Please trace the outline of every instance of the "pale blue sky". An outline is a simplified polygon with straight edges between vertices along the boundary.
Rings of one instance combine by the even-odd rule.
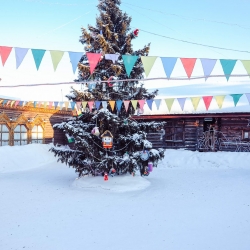
[[[124,0],[120,7],[132,17],[131,29],[139,28],[141,30],[137,39],[133,40],[134,49],[138,49],[151,42],[150,56],[167,57],[179,57],[225,59],[241,59],[250,60],[250,21],[249,16],[250,0],[229,0],[225,1],[213,0],[192,1],[182,0],[169,1],[159,0]],[[0,18],[0,46],[4,46],[51,50],[74,51],[83,52],[83,46],[79,41],[82,26],[86,28],[88,24],[95,25],[95,19],[98,12],[97,8],[98,0],[91,1],[81,0],[0,0],[1,13]],[[15,54],[13,50],[3,68],[0,62],[0,71],[1,85],[40,83],[72,82],[78,75],[72,73],[72,69],[67,52],[63,58],[54,72],[49,53],[46,53],[37,72],[30,50],[20,67],[16,70]],[[224,78],[193,81],[186,80],[179,83],[175,81],[163,81],[149,82],[146,87],[165,88],[163,95],[172,96],[200,95],[219,94],[215,86],[220,86],[220,94],[241,93],[249,93],[249,77],[236,79],[232,78],[228,81]],[[13,96],[26,100],[58,100],[65,99],[64,95],[69,92],[70,84],[65,86],[49,87],[40,88],[36,87],[20,88],[0,88],[0,95]],[[161,37],[164,36],[212,46],[244,51],[249,51],[244,53],[228,50],[224,50],[195,45]],[[159,58],[148,77],[166,77]],[[172,75],[173,77],[185,76],[184,68],[178,62]],[[234,74],[247,74],[239,60],[234,69]],[[192,74],[198,76],[203,75],[203,71],[199,61]],[[212,74],[224,75],[221,66],[218,61]],[[160,35],[156,36],[142,31],[143,30]],[[188,86],[190,92],[187,92],[187,88],[181,86]]]
[[[128,0],[122,1],[121,9],[127,12],[132,18],[132,26],[136,28],[161,35],[193,42],[238,50],[250,51],[250,21],[249,17],[250,1],[246,0],[241,0],[237,1],[233,0],[222,1],[216,0],[191,1],[183,0],[168,1],[160,0],[136,0]],[[1,29],[0,45],[18,47],[49,49],[69,51],[83,51],[83,46],[77,41],[81,33],[80,26],[87,27],[87,24],[95,25],[95,18],[98,11],[96,7],[98,1],[74,0],[15,0],[5,1],[1,0],[0,31]],[[134,49],[139,48],[151,41],[151,51],[150,55],[161,56],[190,57],[202,58],[249,59],[250,53],[243,53],[209,48],[176,41],[153,35],[141,31],[138,38],[134,42]]]

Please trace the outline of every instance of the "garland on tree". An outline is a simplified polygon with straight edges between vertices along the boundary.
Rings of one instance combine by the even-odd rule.
[[[84,109],[84,113],[80,116],[63,123],[54,125],[54,128],[63,131],[67,137],[74,141],[74,145],[67,147],[60,147],[56,146],[49,149],[57,156],[59,161],[64,162],[75,169],[79,176],[90,174],[95,176],[100,174],[109,173],[123,174],[128,173],[134,174],[138,169],[141,175],[149,175],[148,166],[157,166],[158,161],[164,157],[164,149],[152,149],[152,145],[146,138],[147,133],[151,131],[157,131],[164,126],[164,122],[142,122],[138,123],[132,119],[131,115],[134,113],[134,109],[130,103],[127,111],[123,105],[121,109],[114,108],[117,114],[110,113],[111,107],[109,103],[107,107],[103,107],[99,110],[92,110]],[[96,20],[96,27],[88,26],[88,31],[82,27],[82,35],[80,42],[85,45],[85,53],[78,64],[79,74],[77,81],[86,82],[82,91],[72,88],[70,93],[67,95],[68,99],[77,102],[87,101],[122,100],[139,100],[152,99],[157,95],[157,90],[149,94],[142,84],[134,81],[114,82],[117,79],[121,80],[126,79],[142,79],[144,70],[140,56],[148,56],[150,43],[141,50],[133,51],[131,41],[138,36],[139,30],[130,31],[130,27],[131,17],[119,10],[120,0],[100,0],[98,6],[100,13]],[[122,57],[122,55],[132,55],[139,56],[128,77]],[[90,68],[87,53],[101,53],[102,55],[99,62],[95,68],[94,73]],[[117,54],[117,60],[101,60],[106,54]],[[94,85],[88,87],[88,81],[98,81]],[[107,83],[100,83],[101,80],[108,81]]]

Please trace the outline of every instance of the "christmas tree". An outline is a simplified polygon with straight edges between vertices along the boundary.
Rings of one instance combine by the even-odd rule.
[[[88,30],[82,27],[82,35],[80,41],[84,46],[85,51],[78,65],[79,73],[78,81],[81,86],[81,90],[72,89],[67,98],[72,101],[79,103],[88,103],[87,107],[83,107],[80,115],[60,124],[55,124],[54,128],[64,132],[72,146],[63,148],[55,146],[50,149],[57,156],[59,161],[64,162],[75,169],[79,176],[88,175],[97,175],[107,173],[123,174],[128,173],[134,174],[138,169],[141,175],[148,175],[150,170],[149,166],[157,166],[158,160],[164,157],[164,149],[152,149],[152,145],[146,138],[147,133],[151,131],[157,131],[165,124],[161,122],[138,122],[133,119],[132,115],[142,111],[140,104],[156,96],[157,90],[152,93],[148,92],[140,81],[143,77],[144,70],[140,56],[148,56],[150,44],[139,50],[133,51],[132,42],[138,35],[139,29],[131,31],[130,26],[131,18],[120,10],[120,0],[100,0],[98,6],[100,13],[96,20],[96,27],[88,25]],[[131,59],[134,63],[131,67]]]

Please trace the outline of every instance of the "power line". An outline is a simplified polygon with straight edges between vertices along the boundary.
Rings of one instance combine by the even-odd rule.
[[[88,84],[95,83],[106,83],[111,82],[109,83],[120,82],[144,82],[149,81],[164,80],[168,80],[168,81],[172,80],[176,81],[176,80],[180,81],[183,80],[187,81],[188,80],[196,80],[201,79],[214,78],[221,77],[225,78],[226,76],[230,76],[230,78],[235,77],[245,77],[250,76],[250,74],[235,74],[229,75],[225,74],[223,75],[217,75],[203,76],[189,77],[191,78],[183,77],[175,77],[171,78],[163,77],[152,78],[138,79],[131,79],[113,80],[99,81],[95,80],[89,81],[69,82],[53,83],[42,83],[30,84],[10,85],[0,85],[0,88],[8,88],[23,87],[27,87],[46,86],[67,85],[77,84],[81,84],[88,83]]]
[[[231,26],[236,26],[245,29],[250,29],[250,27],[244,26],[240,24],[234,23],[230,23],[219,21],[206,19],[198,18],[185,17],[185,16],[174,14],[152,9],[128,3],[123,1],[122,3],[124,3],[126,5],[130,5],[138,8],[147,10],[159,13],[166,15],[174,16],[183,19],[193,21],[197,21],[210,22],[220,24]]]

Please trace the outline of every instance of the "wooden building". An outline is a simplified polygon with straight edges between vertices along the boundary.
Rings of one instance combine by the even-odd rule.
[[[164,142],[160,140],[160,133],[150,133],[148,136],[148,140],[150,140],[155,148],[160,147],[175,149],[179,149],[181,148],[189,150],[210,151],[243,151],[250,152],[250,113],[227,113],[201,114],[203,113],[191,114],[147,115],[134,116],[134,119],[139,120],[146,120],[163,121],[167,122],[165,128],[165,140]]]
[[[10,146],[31,144],[32,143],[49,143],[54,142],[62,144],[67,144],[67,141],[63,133],[58,132],[60,131],[53,130],[53,125],[61,122],[68,119],[70,117],[72,117],[72,112],[67,110],[52,109],[47,107],[35,108],[30,105],[26,105],[23,107],[18,106],[16,107],[12,107],[9,105],[0,106],[0,146],[10,145]]]

